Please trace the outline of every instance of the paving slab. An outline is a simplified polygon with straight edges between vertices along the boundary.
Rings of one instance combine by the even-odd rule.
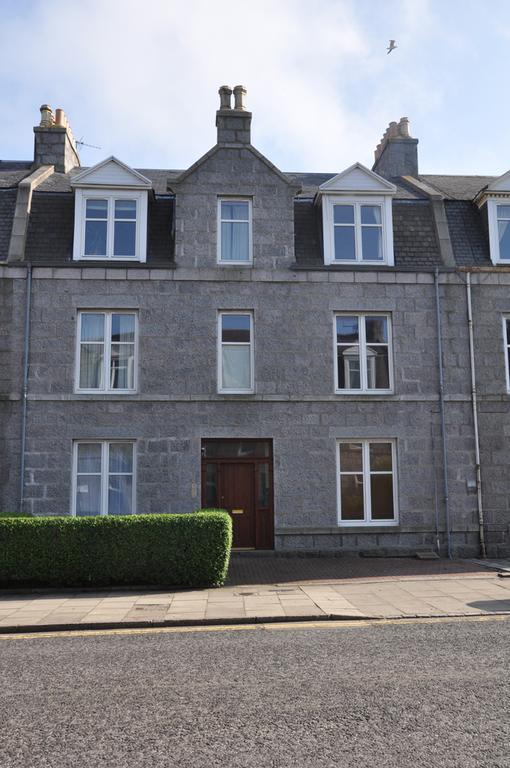
[[[36,591],[29,593],[0,592],[0,631],[22,631],[29,627],[46,628],[50,627],[137,626],[222,623],[304,620],[385,617],[486,615],[492,613],[510,613],[510,580],[500,579],[497,572],[472,561],[422,561],[399,558],[381,560],[357,558],[294,558],[234,556],[227,584],[221,588],[161,590],[50,591]]]

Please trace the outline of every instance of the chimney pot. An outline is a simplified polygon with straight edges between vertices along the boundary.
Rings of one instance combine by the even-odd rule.
[[[51,127],[53,124],[53,115],[51,107],[47,104],[43,104],[40,108],[41,117],[40,122],[40,127]]]
[[[55,111],[55,125],[62,127],[66,127],[66,120],[64,110],[58,107]]]
[[[227,110],[231,110],[231,103],[232,89],[228,86],[224,85],[220,87],[218,92],[220,96],[220,111]]]
[[[398,125],[396,121],[390,121],[389,125],[387,133],[388,133],[388,138],[394,138],[398,137],[399,132],[398,129]]]
[[[241,85],[236,85],[233,90],[235,102],[234,109],[240,111],[246,111],[244,103],[244,98],[246,95],[247,91],[245,87]]]
[[[400,135],[404,138],[410,138],[409,127],[409,119],[406,117],[401,117],[399,124],[399,131]]]

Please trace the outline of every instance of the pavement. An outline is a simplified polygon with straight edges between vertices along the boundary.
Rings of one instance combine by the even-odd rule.
[[[132,589],[33,591],[0,591],[0,633],[32,631],[105,628],[263,622],[272,621],[463,616],[510,613],[510,578],[499,578],[497,568],[504,569],[509,561],[500,561],[490,569],[478,561],[456,560],[420,560],[412,558],[390,558],[382,559],[353,557],[289,558],[243,554],[233,556],[226,586],[218,588],[162,590]]]

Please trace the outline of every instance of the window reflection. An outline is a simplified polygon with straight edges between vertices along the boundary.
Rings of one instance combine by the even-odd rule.
[[[217,458],[265,458],[270,456],[270,444],[266,441],[235,441],[237,440],[227,441],[219,440],[217,441],[204,441],[202,450],[204,458],[212,459]]]

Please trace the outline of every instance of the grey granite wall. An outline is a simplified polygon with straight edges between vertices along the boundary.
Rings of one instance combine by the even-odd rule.
[[[189,510],[200,505],[200,439],[207,437],[257,437],[273,439],[274,463],[276,547],[283,549],[339,549],[346,551],[375,548],[383,553],[435,546],[435,494],[438,487],[440,540],[445,545],[434,291],[431,274],[355,272],[321,274],[249,270],[218,273],[218,269],[200,271],[201,280],[192,280],[192,271],[64,269],[34,269],[25,495],[27,507],[37,514],[68,514],[71,507],[71,457],[73,440],[123,438],[137,441],[137,509],[148,512]],[[446,383],[452,537],[456,553],[477,553],[476,496],[469,492],[467,482],[474,477],[474,447],[468,369],[464,287],[455,274],[442,276],[443,328]],[[385,437],[397,440],[397,475],[400,522],[395,528],[338,529],[336,439]],[[133,395],[74,395],[75,335],[78,309],[136,309],[139,314],[139,391]],[[394,395],[354,396],[333,394],[333,316],[335,311],[377,311],[389,312],[393,325]],[[255,395],[218,395],[216,377],[217,310],[237,308],[254,311]],[[504,487],[493,503],[496,507],[490,526],[505,525]],[[501,552],[503,532],[495,527],[493,537]],[[481,441],[491,445],[492,438],[484,432]]]

